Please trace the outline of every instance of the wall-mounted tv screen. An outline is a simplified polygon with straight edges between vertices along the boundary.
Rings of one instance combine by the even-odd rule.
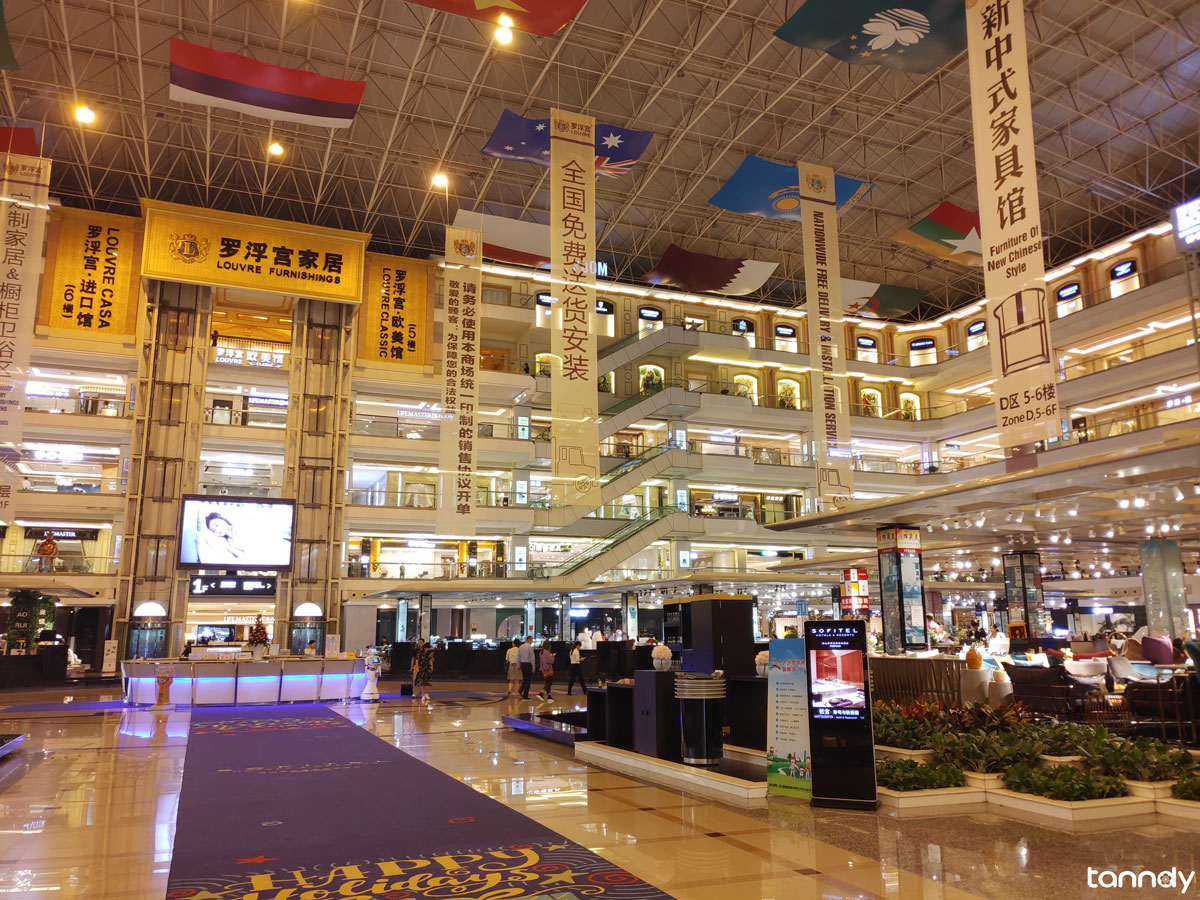
[[[270,500],[221,496],[185,496],[182,506],[178,565],[184,568],[255,569],[288,569],[291,565],[291,547],[295,504],[290,500]]]

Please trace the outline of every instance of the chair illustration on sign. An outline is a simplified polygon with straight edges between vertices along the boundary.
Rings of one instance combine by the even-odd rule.
[[[1045,290],[1038,288],[1027,288],[1009,296],[998,304],[991,314],[997,319],[1003,377],[1050,361],[1047,331],[1043,327],[1045,316]]]

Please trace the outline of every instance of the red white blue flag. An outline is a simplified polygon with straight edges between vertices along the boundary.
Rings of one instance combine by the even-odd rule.
[[[201,47],[177,38],[171,38],[170,99],[233,110],[270,119],[334,128],[349,127],[362,99],[365,82],[329,78],[310,72],[261,63],[238,54]]]
[[[550,163],[549,119],[528,119],[505,109],[492,135],[481,151],[483,155],[506,160],[527,162],[549,168]],[[610,177],[619,177],[629,172],[646,149],[655,133],[640,131],[597,123],[595,128],[596,162],[596,175]]]

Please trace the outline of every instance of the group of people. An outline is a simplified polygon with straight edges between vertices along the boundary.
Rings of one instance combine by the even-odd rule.
[[[539,700],[553,700],[552,691],[555,674],[556,659],[548,640],[542,642],[539,648],[535,648],[533,636],[527,636],[523,640],[519,637],[514,639],[505,656],[505,664],[508,687],[507,697],[516,696],[524,700],[530,700],[530,692],[535,673],[543,680],[543,689],[536,694]],[[585,691],[586,685],[582,671],[581,641],[576,641],[571,645],[568,655],[568,669],[569,677],[567,694],[571,695],[576,681]]]

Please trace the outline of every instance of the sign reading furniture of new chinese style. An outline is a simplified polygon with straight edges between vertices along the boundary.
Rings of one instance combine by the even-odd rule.
[[[845,376],[846,366],[842,332],[842,301],[837,230],[837,213],[833,169],[802,162],[798,164],[800,184],[809,348],[813,356],[813,370],[810,381],[815,434],[817,438],[818,495],[825,509],[836,508],[853,498],[853,475]]]
[[[1000,441],[1005,448],[1061,436],[1062,427],[1049,337],[1048,308],[1036,173],[1023,0],[967,0],[967,32],[978,195],[992,363]]]
[[[204,285],[234,287],[279,293],[302,295],[309,298],[358,303],[361,298],[364,269],[364,251],[370,235],[190,207],[143,199],[145,234],[143,243],[142,276]]]
[[[17,469],[23,430],[25,386],[28,376],[30,352],[38,302],[37,289],[42,264],[46,214],[48,207],[50,160],[7,153],[2,159],[3,170],[0,174],[0,226],[3,230],[3,243],[0,247],[0,517],[10,517],[21,476]]]
[[[52,215],[57,225],[48,254],[48,270],[43,281],[39,325],[89,335],[119,339],[135,334],[138,287],[133,275],[138,269],[143,226],[139,219],[78,209],[60,208]]]
[[[475,528],[475,498],[476,440],[478,419],[477,382],[480,317],[479,306],[482,281],[482,232],[448,226],[446,233],[444,286],[446,319],[443,334],[443,420],[440,427],[440,494],[438,503],[437,528],[440,534],[472,535]]]
[[[363,307],[360,317],[360,359],[401,366],[422,367],[432,365],[432,297],[430,293],[429,265],[426,261],[376,254],[367,254]]]
[[[594,507],[602,503],[599,482],[597,381],[598,369],[595,333],[592,328],[595,305],[595,180],[593,172],[595,119],[553,108],[550,121],[551,177],[550,181],[551,279],[556,300],[552,331],[551,405],[552,503]]]

